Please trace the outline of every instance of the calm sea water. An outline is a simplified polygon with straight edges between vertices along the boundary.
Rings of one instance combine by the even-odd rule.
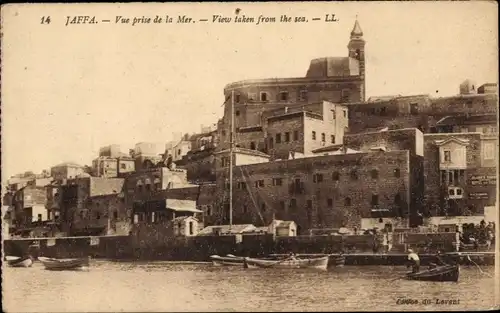
[[[360,267],[348,266],[323,272],[303,270],[251,269],[224,267],[214,267],[209,264],[175,264],[163,262],[143,263],[116,263],[104,261],[92,261],[90,270],[86,272],[47,272],[38,261],[30,268],[3,268],[3,310],[9,312],[98,312],[143,311],[340,311],[375,310],[379,311],[491,309],[495,300],[495,288],[494,279],[480,273],[477,268],[462,268],[459,283],[442,283],[407,281],[397,278],[407,270],[403,267]],[[459,300],[459,304],[445,305],[435,305],[436,299],[449,300]],[[417,299],[420,304],[399,304],[398,299]],[[482,270],[493,276],[494,267],[482,267]],[[428,298],[432,304],[422,304]]]

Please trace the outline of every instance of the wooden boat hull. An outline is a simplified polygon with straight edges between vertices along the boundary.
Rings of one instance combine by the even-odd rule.
[[[19,267],[24,268],[31,267],[33,263],[33,261],[31,257],[23,258],[20,257],[16,259],[7,259],[7,262],[10,267]]]
[[[211,261],[214,266],[243,266],[244,260],[244,258],[242,257],[229,256],[223,257],[217,255],[213,255],[209,257]]]
[[[45,268],[45,269],[50,270],[58,271],[63,270],[80,270],[89,267],[89,258],[73,259],[58,259],[42,257],[39,257],[38,260],[41,261]]]
[[[248,268],[283,268],[290,269],[309,268],[314,269],[327,270],[329,258],[328,255],[324,257],[311,259],[296,259],[288,260],[289,259],[282,260],[266,260],[250,258],[245,258],[244,262]]]
[[[460,270],[459,265],[448,265],[444,266],[441,266],[433,269],[421,271],[417,273],[408,273],[406,278],[410,280],[426,281],[443,282],[457,282],[459,277]]]

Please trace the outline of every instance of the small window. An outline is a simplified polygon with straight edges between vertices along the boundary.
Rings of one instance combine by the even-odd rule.
[[[345,118],[347,118],[347,110],[343,110],[344,119]]]
[[[348,89],[343,89],[341,93],[341,102],[348,102],[349,100],[350,94],[350,90]]]
[[[322,133],[321,136],[321,141],[324,142],[326,141],[326,137],[325,133]]]
[[[319,174],[314,174],[313,177],[313,182],[315,183],[319,183],[323,181],[323,174],[321,174],[317,173]]]
[[[273,181],[273,186],[281,186],[282,184],[282,178],[273,178],[272,183]]]
[[[208,216],[212,215],[212,209],[211,205],[207,205],[207,212],[206,210]]]
[[[401,197],[399,193],[395,195],[394,198],[394,202],[397,206],[398,205],[401,203]]]
[[[454,196],[455,194],[455,189],[451,188],[450,190],[449,188],[449,194],[450,196]]]
[[[122,169],[126,169],[126,164],[122,163],[120,165],[121,170]]]
[[[444,153],[444,162],[451,162],[451,151],[447,150],[445,150]]]
[[[379,175],[379,174],[378,170],[374,169],[371,171],[371,176],[373,179],[377,179]]]
[[[331,135],[331,143],[334,144],[335,144],[335,135]]]
[[[280,201],[280,209],[281,211],[285,211],[285,202],[284,201]]]
[[[333,172],[332,175],[332,180],[334,181],[338,181],[339,179],[339,172]]]
[[[280,92],[279,95],[280,100],[283,101],[287,101],[289,97],[287,96],[289,95],[287,91],[283,91],[285,92]]]
[[[302,90],[300,91],[299,100],[302,101],[307,101],[308,96],[308,92],[306,90]]]
[[[256,146],[255,142],[251,142],[250,145],[250,149],[252,150],[256,150]]]
[[[145,187],[146,191],[151,191],[151,185],[150,184],[146,184]]]
[[[269,139],[269,148],[272,149],[274,145],[274,139],[275,138],[271,137]]]
[[[345,206],[351,206],[351,199],[350,197],[346,197],[344,201]]]
[[[290,140],[290,133],[289,132],[285,132],[285,142],[289,142]]]
[[[418,103],[411,103],[410,106],[410,114],[413,115],[418,115],[419,111],[418,113]]]
[[[240,111],[238,109],[235,113],[235,116],[239,116],[240,115]]]
[[[268,96],[266,92],[261,92],[260,95],[260,101],[268,101]]]
[[[312,200],[307,200],[307,207],[308,209],[312,209]]]
[[[245,215],[248,211],[248,209],[247,205],[243,205],[243,212]]]
[[[332,206],[333,208],[333,199],[332,198],[328,198],[327,201],[327,206],[331,208]]]
[[[295,141],[299,140],[299,134],[297,130],[293,132],[293,140]]]
[[[374,205],[378,205],[379,203],[379,196],[377,194],[373,194],[372,197],[371,204]]]
[[[335,120],[336,118],[336,114],[335,110],[331,110],[332,114],[332,119]]]
[[[297,203],[296,199],[292,198],[291,200],[290,198],[290,202],[289,206],[292,208],[296,208],[297,207]]]
[[[102,217],[101,216],[100,212],[96,212],[96,214],[95,215],[97,220],[98,220]]]
[[[238,103],[240,102],[240,96],[241,95],[237,94],[235,96],[235,102]],[[238,116],[238,112],[237,110],[237,114]]]
[[[276,142],[277,144],[281,143],[281,134],[276,134]]]
[[[461,188],[457,188],[456,191],[456,195],[462,195],[462,189]]]
[[[38,214],[37,217],[37,218],[39,222],[42,221],[42,214]]]
[[[358,174],[356,170],[352,170],[350,173],[350,176],[352,180],[357,180],[358,178]]]
[[[316,140],[316,132],[314,131],[312,131],[312,140]]]
[[[113,219],[116,219],[114,220],[118,219],[118,213],[119,212],[115,211],[113,213]]]
[[[262,202],[261,207],[262,212],[265,212],[266,210],[266,206],[264,202],[263,204]]]
[[[397,168],[395,169],[394,170],[394,176],[399,178],[401,175],[400,170],[401,169]]]
[[[380,114],[381,116],[385,116],[386,114],[386,107],[382,107],[380,110]]]

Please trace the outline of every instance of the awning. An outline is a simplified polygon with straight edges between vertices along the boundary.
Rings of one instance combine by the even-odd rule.
[[[168,199],[166,201],[166,208],[177,212],[185,212],[202,213],[202,211],[197,209],[196,208],[196,201],[188,200]]]

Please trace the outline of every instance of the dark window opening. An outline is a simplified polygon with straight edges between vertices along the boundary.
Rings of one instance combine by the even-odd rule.
[[[350,197],[346,197],[344,201],[346,207],[347,206],[351,206],[351,199]]]
[[[340,176],[338,172],[333,172],[332,175],[332,180],[334,181],[338,181]]]
[[[281,143],[281,134],[276,134],[276,142],[277,144]]]
[[[296,141],[300,138],[299,137],[298,131],[294,131],[293,134],[293,140]]]
[[[394,176],[396,177],[400,177],[401,173],[400,174],[400,169],[396,168],[398,169],[394,169]]]
[[[287,132],[285,134],[285,142],[289,142],[290,140],[290,134],[291,133]]]
[[[374,169],[371,171],[371,177],[374,179],[378,179],[379,175],[379,174],[378,170]]]
[[[356,170],[352,170],[350,173],[350,176],[352,180],[357,180],[358,178],[358,174]]]
[[[329,198],[327,200],[327,206],[331,208],[333,205],[333,199]]]
[[[379,196],[375,194],[372,195],[371,204],[374,205],[378,205],[379,203]]]

